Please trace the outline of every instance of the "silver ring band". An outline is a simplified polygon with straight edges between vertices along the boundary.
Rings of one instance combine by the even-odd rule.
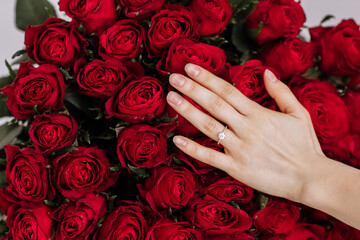
[[[225,139],[225,134],[227,127],[228,126],[225,126],[223,131],[222,132],[218,134],[218,137],[219,139],[217,144],[219,145],[221,141],[221,140]]]

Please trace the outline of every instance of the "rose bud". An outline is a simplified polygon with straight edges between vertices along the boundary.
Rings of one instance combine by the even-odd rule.
[[[145,36],[145,29],[134,20],[128,19],[124,19],[117,22],[105,30],[99,37],[99,55],[104,59],[115,58],[124,61],[138,58],[142,51],[142,46]]]
[[[65,68],[71,68],[76,60],[85,55],[85,49],[88,44],[86,40],[81,35],[77,30],[74,23],[64,23],[64,20],[57,18],[50,18],[42,24],[37,26],[28,26],[25,31],[25,44],[28,56],[38,64],[49,63],[55,64]]]
[[[143,78],[132,81],[123,88],[116,95],[112,97],[106,102],[105,107],[108,114],[108,118],[115,117],[121,120],[126,121],[132,123],[140,123],[148,121],[160,116],[163,112],[165,110],[166,102],[164,94],[163,84],[157,79],[147,76],[143,77]]]
[[[360,106],[360,92],[356,92],[349,90],[347,90],[346,93],[343,98],[342,98],[346,105],[350,115],[349,124],[351,129],[357,133],[360,134],[360,110],[359,112]]]
[[[55,235],[55,240],[62,239],[72,239],[85,240],[89,239],[90,234],[98,228],[98,222],[101,218],[105,216],[107,209],[107,201],[100,195],[96,195],[92,193],[83,198],[75,202],[64,202],[56,211],[52,213],[51,217],[55,220],[59,222]]]
[[[176,167],[161,166],[152,169],[148,178],[146,179],[144,184],[139,184],[138,187],[141,197],[146,200],[154,211],[170,208],[179,209],[187,205],[187,204],[197,189],[197,184],[192,173],[182,167]]]
[[[86,95],[91,97],[103,99],[107,99],[111,97],[117,93],[127,82],[133,79],[143,77],[144,73],[142,65],[136,62],[123,62],[117,59],[111,59],[111,58],[104,61],[97,59],[91,62],[87,63],[79,69],[76,69],[78,73],[77,72],[76,80],[80,89],[80,92]],[[81,65],[80,61],[78,65]]]
[[[193,11],[197,17],[199,24],[199,32],[201,36],[210,36],[217,35],[221,34],[224,29],[227,25],[232,15],[232,8],[228,0],[192,0],[189,5],[189,6]]]
[[[253,36],[258,44],[262,45],[272,41],[283,37],[288,38],[295,38],[299,33],[301,28],[306,20],[304,12],[299,2],[292,0],[263,0],[258,3],[255,9],[249,16],[247,20],[246,24],[249,30],[256,31],[260,31],[257,36]]]
[[[7,233],[6,238],[10,240],[36,239],[39,240],[47,240],[51,239],[53,235],[52,228],[52,224],[53,222],[50,216],[52,209],[48,208],[45,204],[41,204],[34,206],[31,208],[23,208],[15,204],[13,204],[9,209],[8,214],[6,220],[9,230]]]
[[[55,158],[53,162],[54,176],[54,184],[63,196],[71,200],[75,201],[93,192],[105,191],[110,186],[114,185],[117,180],[118,174],[119,173],[110,171],[111,166],[104,150],[101,150],[96,147],[78,147],[78,150],[75,150]]]
[[[116,8],[115,1],[101,0],[94,1],[68,0],[59,0],[58,4],[60,11],[65,11],[66,15],[75,20],[81,23],[88,33],[92,33],[96,31],[101,28],[105,28],[115,22],[117,17],[117,13]]]
[[[149,53],[149,57],[157,57],[161,56],[166,52],[167,52],[171,44],[174,40],[182,38],[193,39],[199,39],[198,27],[198,23],[194,14],[189,8],[184,6],[173,4],[168,4],[151,18],[151,25],[147,35],[146,42],[146,46]]]
[[[51,163],[43,155],[36,153],[34,149],[28,148],[21,149],[17,146],[13,145],[5,145],[4,150],[5,148],[7,163],[5,173],[7,181],[9,185],[4,188],[2,193],[7,200],[11,202],[14,202],[23,206],[29,206],[33,203],[42,201],[45,199],[53,199],[55,195],[55,190],[51,183],[51,169],[47,166]]]
[[[21,120],[28,119],[35,115],[34,108],[36,107],[37,111],[42,112],[47,110],[58,111],[63,108],[63,100],[65,95],[66,87],[63,76],[59,69],[53,65],[47,64],[40,65],[38,68],[34,68],[28,61],[24,63],[21,63],[15,79],[13,83],[1,89],[0,93],[8,95],[8,98],[6,102],[10,111],[14,116],[16,118]]]
[[[311,67],[314,63],[314,59],[317,53],[314,43],[309,43],[297,38],[292,38],[278,43],[265,49],[261,54],[261,58],[263,59],[264,65],[274,68],[280,74],[280,78],[283,80],[291,78],[294,75],[303,73]]]
[[[29,131],[29,135],[32,142],[37,152],[47,155],[48,154],[56,151],[63,148],[70,147],[74,143],[78,129],[77,123],[75,119],[69,115],[59,114],[54,115],[46,114],[44,115],[39,115],[35,116],[34,120],[31,125]]]
[[[149,0],[145,1],[141,0],[119,0],[119,3],[122,8],[122,12],[124,13],[127,18],[142,19],[148,18],[152,16],[157,10],[161,9],[165,2],[165,0]]]
[[[359,26],[351,19],[347,20],[343,20],[340,24],[335,27],[316,27],[310,29],[311,38],[317,45],[321,57],[320,68],[326,73],[331,75],[340,76],[355,75],[360,73],[360,47],[358,43],[360,40],[360,33]]]

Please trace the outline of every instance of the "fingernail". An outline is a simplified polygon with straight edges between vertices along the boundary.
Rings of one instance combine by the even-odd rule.
[[[270,70],[266,69],[265,72],[265,76],[272,82],[276,82],[278,79],[277,78]]]
[[[185,66],[185,70],[189,75],[190,76],[196,77],[198,74],[199,76],[200,70],[196,65],[192,64],[188,63],[190,64],[188,64]]]
[[[170,77],[170,82],[172,85],[179,86],[183,86],[185,82],[185,80],[181,75],[177,74],[172,74]]]
[[[173,141],[176,145],[183,146],[183,148],[186,144],[186,140],[184,138],[177,136],[176,135],[173,139]]]
[[[180,105],[182,103],[182,99],[180,97],[177,93],[171,91],[171,92],[168,93],[168,100],[172,103],[176,105]]]

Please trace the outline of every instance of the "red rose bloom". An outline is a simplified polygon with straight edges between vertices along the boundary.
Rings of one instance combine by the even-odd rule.
[[[157,57],[162,55],[167,52],[172,42],[177,39],[183,38],[192,39],[192,38],[197,39],[199,38],[198,27],[197,29],[198,23],[194,14],[189,8],[179,5],[173,4],[169,4],[164,7],[166,8],[161,10],[151,18],[151,25],[147,35],[146,41],[146,45],[149,53],[149,57]]]
[[[122,9],[122,11],[128,19],[129,18],[142,19],[150,17],[154,12],[158,10],[164,5],[165,1],[166,0],[145,0],[147,1],[141,0],[119,0],[119,4],[121,5]]]
[[[228,0],[192,0],[189,6],[194,12],[199,22],[199,32],[201,36],[208,36],[217,35],[221,34],[224,29],[228,23],[232,15],[232,8]]]
[[[76,60],[85,54],[85,47],[87,46],[87,42],[76,29],[78,27],[73,23],[64,23],[64,20],[57,18],[50,18],[42,24],[38,26],[28,26],[25,31],[25,44],[28,56],[38,64],[49,63],[55,64],[65,68],[71,68]]]
[[[296,240],[301,239],[308,240],[306,239],[317,240],[325,240],[326,232],[325,233],[325,228],[319,225],[303,223],[297,223],[289,234],[285,239],[288,240]]]
[[[16,118],[21,120],[30,118],[35,115],[34,106],[40,113],[48,110],[59,111],[63,106],[63,100],[65,95],[66,87],[62,74],[59,69],[52,65],[46,64],[41,65],[37,68],[35,68],[29,62],[21,63],[14,82],[0,90],[1,93],[8,95],[8,98],[6,102],[10,111],[14,116]]]
[[[121,89],[119,93],[109,99],[105,104],[106,110],[109,116],[107,117],[115,117],[124,121],[132,123],[139,123],[149,121],[161,115],[165,109],[166,103],[164,92],[163,85],[160,81],[156,79],[151,77],[146,76],[140,79],[132,81],[123,88]]]
[[[337,220],[332,220],[331,223],[331,227],[327,235],[326,240],[342,240],[359,239],[360,237],[360,230],[358,230],[344,223]]]
[[[233,239],[240,240],[255,240],[255,237],[246,232],[241,232],[243,233],[231,234],[225,234],[217,235],[207,236],[206,239],[209,240],[235,240]]]
[[[78,147],[78,149],[55,158],[53,162],[54,176],[54,183],[62,195],[67,198],[74,201],[84,197],[89,193],[102,191],[113,185],[117,180],[118,173],[110,171],[110,163],[104,151],[99,149],[96,147]]]
[[[128,19],[117,21],[117,22],[105,30],[99,37],[99,54],[103,59],[114,58],[122,60],[126,60],[137,59],[142,52],[142,48],[141,44],[143,43],[145,36],[145,29],[134,20]]]
[[[21,149],[17,146],[11,145],[5,145],[4,150],[5,148],[7,163],[5,173],[7,181],[9,185],[3,189],[4,197],[11,202],[15,202],[23,206],[29,206],[35,202],[39,202],[47,198],[51,200],[55,197],[55,191],[51,183],[51,170],[47,167],[50,163],[43,155],[36,153],[34,149],[26,148]]]
[[[138,187],[141,197],[146,200],[154,211],[159,210],[170,208],[179,209],[187,205],[187,204],[197,189],[196,190],[197,185],[193,174],[184,168],[178,167],[160,166],[151,170],[149,177],[145,181],[143,185],[139,184]]]
[[[58,4],[60,8],[60,11],[64,11],[69,17],[80,22],[89,33],[95,32],[99,29],[108,26],[116,20],[117,16],[115,1],[101,0],[84,0],[86,1],[78,0],[59,0]]]
[[[0,211],[2,211],[6,216],[9,208],[13,203],[6,199],[6,197],[4,195],[5,188],[0,188]]]
[[[350,120],[349,122],[350,128],[356,132],[356,133],[360,134],[360,110],[359,112],[360,106],[360,92],[354,92],[350,90],[347,90],[345,96],[344,94],[343,100],[345,103],[349,111],[350,116]]]
[[[317,45],[321,58],[320,66],[323,71],[331,75],[341,76],[346,75],[354,75],[360,73],[360,33],[359,26],[351,19],[349,20],[343,20],[337,27],[317,27],[310,29],[311,38]]]
[[[34,120],[31,125],[29,131],[29,135],[32,142],[37,152],[42,153],[46,155],[50,153],[66,147],[70,147],[76,139],[76,135],[78,130],[78,125],[74,118],[69,115],[59,114],[54,115],[47,114],[43,115],[39,115],[35,116]]]
[[[278,43],[266,49],[262,52],[261,57],[263,59],[264,65],[272,67],[278,71],[280,75],[281,79],[288,79],[296,74],[302,74],[312,66],[317,52],[314,43],[309,43],[297,38],[292,38]]]
[[[96,59],[97,60],[92,61],[81,67],[78,71],[76,79],[80,89],[80,92],[91,97],[103,99],[106,99],[114,95],[129,81],[136,78],[140,78],[144,76],[144,71],[141,64],[133,62],[123,62],[117,59],[108,59],[104,61]],[[78,65],[81,65],[80,61]]]
[[[278,234],[288,233],[293,229],[296,223],[300,216],[300,211],[299,207],[292,205],[288,201],[273,197],[270,197],[264,209],[256,214],[254,218],[255,218],[255,224],[261,231]]]
[[[97,228],[98,221],[105,216],[106,212],[107,201],[100,195],[96,195],[92,193],[83,198],[75,202],[65,202],[51,215],[55,220],[59,222],[56,232],[55,236],[55,240],[62,239],[86,240],[89,239],[89,235]]]
[[[247,20],[247,27],[251,29],[259,29],[260,33],[256,37],[255,39],[258,44],[262,45],[274,40],[284,37],[287,38],[295,38],[298,34],[306,19],[304,12],[299,2],[295,2],[294,0],[263,0],[258,3],[255,10],[250,14]]]
[[[354,91],[359,92],[360,92],[360,74],[353,76],[347,84],[348,88]]]

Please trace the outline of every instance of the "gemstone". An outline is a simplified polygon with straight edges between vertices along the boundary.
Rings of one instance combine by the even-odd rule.
[[[221,140],[225,139],[225,135],[224,132],[222,132],[218,134],[218,138]]]

